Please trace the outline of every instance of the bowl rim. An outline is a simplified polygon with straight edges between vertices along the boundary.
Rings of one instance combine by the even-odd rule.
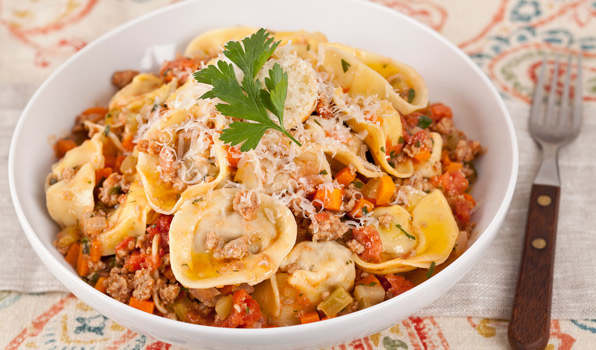
[[[465,252],[442,271],[405,293],[376,305],[350,314],[320,322],[283,327],[240,330],[193,324],[172,320],[132,308],[96,290],[67,268],[46,248],[29,223],[21,205],[15,182],[15,169],[16,145],[22,135],[24,120],[38,97],[61,72],[82,54],[126,29],[155,16],[162,16],[181,7],[192,6],[197,3],[207,3],[214,0],[194,0],[167,5],[131,20],[101,35],[70,57],[51,73],[37,89],[21,113],[10,144],[8,167],[9,188],[13,204],[19,221],[27,238],[37,255],[54,276],[71,292],[79,297],[79,293],[85,292],[96,298],[116,313],[129,313],[133,317],[156,327],[175,328],[186,332],[209,333],[210,339],[229,336],[241,336],[247,340],[255,340],[261,337],[274,334],[278,336],[291,335],[298,331],[306,332],[351,324],[356,319],[365,319],[365,314],[375,314],[383,307],[409,297],[421,286],[428,288],[441,286],[443,280],[449,279],[447,271],[461,269],[460,265],[469,265],[474,256],[469,252],[490,244],[497,232],[498,227],[504,219],[512,199],[517,179],[519,163],[518,146],[517,138],[512,119],[496,87],[474,61],[458,47],[436,31],[410,17],[381,4],[363,0],[347,0],[351,6],[369,6],[390,14],[400,21],[404,21],[440,41],[470,66],[488,88],[499,107],[499,111],[503,116],[511,142],[511,170],[505,195],[496,213],[482,232],[477,232],[478,237]]]

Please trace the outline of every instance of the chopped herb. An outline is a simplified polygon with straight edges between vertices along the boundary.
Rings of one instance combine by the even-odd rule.
[[[240,41],[229,41],[226,45],[223,53],[232,63],[221,60],[198,71],[193,74],[195,81],[213,86],[211,90],[202,95],[200,99],[218,98],[224,102],[216,105],[217,110],[226,116],[240,119],[245,121],[235,121],[222,131],[220,139],[224,142],[234,146],[242,143],[240,150],[245,152],[256,148],[267,129],[274,129],[286,135],[299,146],[302,145],[285,129],[283,121],[288,82],[288,75],[277,62],[272,66],[264,80],[264,84],[267,89],[262,89],[262,82],[255,78],[263,66],[279,46],[280,41],[274,42],[273,38],[265,29],[261,28],[254,34]],[[232,62],[245,74],[242,83],[238,82]],[[269,111],[276,117],[277,122],[269,116]]]
[[[420,141],[417,141],[416,143],[416,147],[420,148],[419,147],[421,146]]]
[[[110,131],[110,125],[106,125],[108,126],[105,126],[104,131],[104,135],[107,136],[109,135]]]
[[[399,145],[400,144],[403,144],[405,141],[403,137],[404,136],[400,136],[398,140]]]
[[[391,150],[389,156],[390,154],[390,158],[395,158],[397,156],[395,152],[395,150]]]
[[[382,67],[383,69],[387,68],[388,64],[386,63],[385,64],[384,63]]]
[[[53,177],[49,179],[49,185],[53,185],[57,183],[59,181],[55,178]]]
[[[180,266],[184,267],[189,267],[189,265],[185,263]]]
[[[107,119],[109,119],[113,117],[114,116],[110,113],[107,113],[105,117]]]
[[[364,183],[358,180],[355,180],[353,183],[355,186],[356,187],[359,189],[361,189],[364,185]]]
[[[155,112],[153,111],[157,110],[158,106],[158,104],[154,104],[152,107],[151,112]]]
[[[196,199],[192,201],[192,204],[195,204],[200,202],[204,200],[205,199],[201,197],[201,198]]]
[[[433,120],[429,117],[425,115],[421,115],[418,120],[418,122],[417,126],[423,129],[425,129],[429,127],[433,122]]]
[[[430,267],[427,272],[426,276],[428,277],[426,278],[430,278],[434,273],[435,267],[436,265],[434,261],[433,261],[430,266]]]
[[[299,297],[302,297],[303,295],[303,293],[301,293],[300,292]]]
[[[345,264],[348,265],[352,263],[352,260],[347,260]]]
[[[408,238],[415,241],[416,237],[410,234],[405,230],[403,228],[400,224],[396,224],[396,227],[403,232],[406,236]]]
[[[342,68],[344,73],[346,73],[350,67],[352,65],[343,59],[341,59]]]
[[[377,282],[373,282],[375,281],[371,282],[367,285],[370,287],[373,287],[377,285]]]
[[[98,279],[99,279],[99,274],[96,272],[92,274],[92,275],[89,279],[90,284],[94,285],[96,284]]]
[[[89,179],[88,184],[92,184],[92,181],[90,180]]]
[[[122,186],[113,186],[115,187],[111,187],[108,192],[110,196],[111,195],[117,195],[123,193],[121,187]]]
[[[82,246],[82,253],[88,255],[90,254],[89,239],[86,237],[85,237],[81,240]]]
[[[299,311],[297,310],[293,310],[294,313],[297,313]]]
[[[416,95],[416,91],[414,89],[410,88],[408,92],[408,103],[411,103],[414,99]]]
[[[328,172],[325,170],[323,170],[319,172],[319,175],[328,175]]]
[[[310,44],[311,43],[307,44],[307,49],[306,47],[307,51],[310,51]]]
[[[250,310],[248,306],[246,306],[246,314],[250,314],[251,311]]]
[[[386,153],[385,148],[383,145],[381,148],[380,146],[380,150],[384,153]]]
[[[364,214],[368,214],[369,212],[367,207],[365,206],[363,206],[362,209],[362,213]]]

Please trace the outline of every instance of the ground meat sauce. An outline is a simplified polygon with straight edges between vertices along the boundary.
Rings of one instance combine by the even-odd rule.
[[[105,168],[96,170],[96,183],[93,191],[95,204],[90,216],[95,226],[86,230],[67,228],[58,233],[55,246],[77,270],[83,279],[96,288],[122,303],[145,302],[154,304],[153,313],[172,319],[192,323],[231,328],[257,328],[269,326],[261,307],[253,295],[255,288],[247,284],[218,286],[204,289],[186,288],[177,281],[170,265],[169,231],[173,216],[149,212],[145,233],[122,237],[111,256],[102,256],[95,239],[102,229],[101,223],[123,203],[136,176],[135,170],[122,173],[120,169],[126,158],[134,163],[139,151],[159,159],[159,175],[162,181],[183,188],[179,178],[180,163],[175,161],[177,154],[171,147],[163,147],[161,143],[137,138],[137,120],[145,122],[147,115],[128,124],[121,123],[128,110],[109,111],[102,107],[91,107],[77,116],[70,136],[60,140],[54,145],[58,159],[104,127],[121,142],[115,147],[104,147]],[[444,141],[440,162],[434,165],[438,175],[432,177],[412,176],[408,178],[392,178],[391,190],[382,201],[377,195],[381,188],[370,185],[372,180],[357,173],[354,166],[330,163],[332,173],[306,174],[297,187],[305,193],[304,199],[311,202],[316,210],[306,216],[299,200],[293,199],[288,205],[295,217],[298,231],[296,243],[309,241],[327,244],[331,241],[338,243],[367,263],[382,262],[383,245],[379,231],[392,229],[394,218],[388,214],[373,218],[370,213],[376,206],[404,205],[404,194],[408,189],[428,193],[436,188],[441,190],[451,208],[462,238],[465,242],[474,228],[472,216],[477,204],[469,192],[477,176],[474,162],[484,151],[478,141],[470,140],[454,125],[452,109],[441,103],[436,103],[408,115],[400,115],[403,135],[396,144],[387,143],[382,151],[386,153],[388,163],[395,164],[411,159],[416,165],[430,159],[434,143],[431,132],[437,132]],[[251,237],[244,235],[225,241],[214,227],[206,236],[205,244],[216,262],[239,260],[249,254]],[[189,79],[190,74],[203,66],[211,57],[180,57],[164,62],[157,76],[165,83],[176,81],[179,87]],[[414,287],[414,281],[420,281],[412,273],[372,275],[356,267],[356,280],[364,280],[380,282],[385,292],[385,299],[392,298]],[[262,208],[256,192],[240,190],[233,199],[232,210],[244,220],[253,221]],[[339,112],[330,92],[322,90],[317,97],[314,113],[324,123],[332,122]],[[112,82],[119,89],[129,84],[140,72],[127,70],[113,73]],[[50,186],[61,180],[72,181],[76,176],[77,168],[67,168],[60,174],[52,174],[48,179]],[[161,116],[169,109],[162,100],[145,112]],[[358,310],[358,303],[353,299],[338,315]],[[230,179],[234,178],[238,164],[230,161]],[[332,176],[333,188],[327,188],[322,176]],[[292,273],[300,266],[293,263],[283,272]],[[295,297],[294,301],[284,298],[284,303],[305,301],[305,297]],[[328,298],[333,294],[326,290],[320,297]],[[303,317],[305,312],[296,312],[295,318]],[[95,125],[94,130],[88,130],[90,123]],[[315,310],[321,318],[326,315]],[[243,154],[235,147],[238,156]],[[354,263],[349,259],[345,265]]]

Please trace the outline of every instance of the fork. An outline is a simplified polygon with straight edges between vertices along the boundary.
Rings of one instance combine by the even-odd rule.
[[[559,72],[559,58],[557,58],[552,81],[546,104],[546,111],[542,111],[544,107],[543,96],[546,59],[542,60],[542,66],[534,93],[529,122],[529,132],[542,151],[542,162],[532,185],[526,229],[526,235],[512,315],[508,330],[509,343],[513,349],[544,349],[547,345],[550,333],[550,318],[555,245],[560,189],[560,183],[557,157],[559,149],[576,138],[580,130],[582,117],[581,51],[578,58],[573,101],[570,103],[570,87],[572,55],[569,55],[562,96],[557,114],[556,92],[557,80]]]

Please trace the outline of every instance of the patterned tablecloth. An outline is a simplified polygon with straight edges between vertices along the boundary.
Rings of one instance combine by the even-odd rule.
[[[556,53],[584,50],[585,57],[593,60],[596,56],[596,0],[491,0],[481,1],[459,0],[375,0],[380,3],[415,18],[444,35],[470,55],[499,89],[513,115],[519,138],[529,144],[524,122],[540,50]],[[80,0],[0,0],[0,139],[9,140],[19,111],[36,87],[69,56],[106,31],[128,20],[176,1],[160,0],[120,0],[116,1]],[[61,290],[52,279],[43,286],[15,281],[19,278],[41,276],[47,270],[31,269],[25,262],[16,278],[0,265],[0,290],[13,289],[21,290],[0,292],[0,345],[10,349],[170,349],[177,348],[136,333],[108,319],[66,292],[27,293],[22,292]],[[333,349],[507,349],[507,321],[493,318],[508,316],[512,283],[495,282],[491,285],[478,282],[482,271],[473,270],[470,277],[458,285],[461,289],[474,288],[501,303],[492,309],[469,309],[468,317],[462,317],[454,303],[443,303],[443,309],[437,306],[401,322],[384,331]],[[596,349],[596,319],[571,319],[596,317],[596,291],[570,279],[570,284],[555,290],[553,311],[555,318],[551,324],[551,337],[547,349]],[[594,242],[592,225],[579,223],[586,215],[569,210],[566,215],[576,218],[577,225],[565,228],[578,235],[577,243],[568,246],[587,252],[584,242]],[[555,282],[559,282],[575,270],[582,270],[585,279],[591,279],[596,258],[593,254],[576,267],[563,260],[555,271]],[[596,70],[593,65],[586,67],[585,95],[586,107],[593,111],[596,98]],[[14,215],[9,202],[6,177],[2,175],[0,182],[2,193],[0,200],[0,213],[4,216]],[[521,162],[534,165],[520,169],[520,178],[530,179],[535,169],[536,151],[521,154]],[[517,226],[523,225],[525,205],[521,204],[510,209],[510,219],[518,220]],[[586,197],[570,178],[564,176],[563,188],[573,195]],[[0,231],[18,233],[12,219],[0,221]],[[9,246],[23,245],[23,238],[13,235],[6,238]],[[504,266],[508,277],[517,271],[517,260],[510,259],[514,262]],[[584,139],[580,149],[588,148],[592,154],[596,151],[589,139]],[[527,199],[529,186],[519,187],[516,195]],[[0,150],[3,160],[7,159],[8,142],[2,141]],[[595,135],[593,118],[591,114],[586,124],[592,130],[589,135]],[[593,173],[595,169],[593,160],[581,166]],[[594,208],[595,201],[587,198],[581,205]],[[493,291],[495,283],[511,288]],[[566,162],[567,168],[579,172],[572,162]],[[518,249],[512,242],[507,249]],[[456,300],[459,306],[466,303],[462,300]],[[498,299],[494,295],[509,296]]]

